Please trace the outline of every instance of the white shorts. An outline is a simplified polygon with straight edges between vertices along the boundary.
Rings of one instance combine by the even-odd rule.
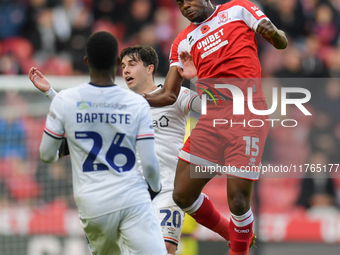
[[[164,240],[165,241],[178,245],[180,238],[183,226],[184,216],[184,212],[177,206],[173,200],[172,195],[172,191],[167,191],[159,194],[154,198],[152,202],[155,208],[160,224]]]
[[[102,216],[90,219],[81,219],[81,225],[85,232],[89,247],[93,255],[122,255],[120,239],[124,242],[125,247],[131,255],[162,255],[167,253],[155,211],[151,203],[148,202],[134,206]]]

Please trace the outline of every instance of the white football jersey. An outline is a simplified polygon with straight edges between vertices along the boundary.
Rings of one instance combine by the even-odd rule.
[[[162,192],[172,191],[174,187],[174,181],[178,158],[179,153],[183,146],[186,125],[187,123],[188,115],[191,109],[191,104],[194,98],[198,97],[197,93],[181,86],[181,90],[175,103],[164,107],[151,107],[151,113],[153,121],[153,126],[155,137],[155,145],[156,153],[160,163],[160,172],[161,176]],[[158,88],[153,93],[157,91],[162,87],[159,84]]]
[[[72,165],[74,197],[82,219],[91,218],[150,201],[150,196],[147,190],[147,185],[136,165],[136,139],[152,139],[154,135],[149,105],[144,98],[119,86],[99,87],[86,83],[79,86],[61,91],[52,101],[46,123],[45,133],[55,138],[62,138],[66,132]]]

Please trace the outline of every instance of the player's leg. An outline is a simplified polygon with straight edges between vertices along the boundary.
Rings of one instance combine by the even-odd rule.
[[[115,212],[113,213],[91,219],[81,219],[81,225],[84,229],[89,248],[93,255],[121,254],[121,251],[119,243],[119,232],[118,228],[119,220],[119,212]]]
[[[121,236],[131,255],[158,255],[167,254],[161,231],[158,219],[154,208],[151,203],[145,203],[130,207],[124,210],[124,214],[121,219],[120,228]]]
[[[228,202],[231,213],[230,223],[229,224],[230,246],[231,248],[230,253],[231,255],[236,254],[248,254],[253,230],[253,224],[254,218],[250,207],[252,192],[254,184],[254,181],[248,180],[232,177],[228,177],[227,184],[227,190]]]
[[[206,227],[219,234],[227,240],[229,240],[229,236],[228,231],[229,221],[219,213],[206,195],[202,193],[202,190],[207,183],[212,179],[210,178],[190,178],[190,164],[180,159],[179,159],[177,167],[174,185],[173,198],[175,202],[182,210],[190,215],[200,224]]]
[[[174,255],[176,252],[178,244],[179,243],[184,221],[184,213],[175,203],[172,198],[172,190],[167,190],[169,191],[162,192],[155,197],[152,202],[156,211],[161,228],[162,233],[168,253]]]
[[[168,253],[166,254],[171,255],[175,255],[177,249],[177,245],[173,243],[171,243],[167,241],[165,241],[166,249]]]
[[[242,126],[237,129],[230,128],[224,136],[229,145],[225,149],[225,164],[229,164],[235,167],[237,171],[230,174],[235,177],[228,177],[227,186],[227,193],[229,206],[231,213],[231,217],[229,226],[230,242],[231,249],[230,252],[231,255],[248,255],[250,243],[252,242],[253,226],[254,217],[250,205],[254,182],[258,179],[260,175],[259,168],[265,143],[269,130],[269,124],[266,120],[269,116],[258,116],[253,114],[246,108],[245,115],[238,117],[234,115],[235,122],[240,122],[254,119],[258,119],[262,120],[263,125],[259,127]],[[267,109],[266,102],[254,102],[254,108],[262,110]]]

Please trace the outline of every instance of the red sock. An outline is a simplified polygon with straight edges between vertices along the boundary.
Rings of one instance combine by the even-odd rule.
[[[243,220],[239,221],[235,219],[231,215],[231,219],[229,224],[230,246],[230,247],[233,253],[234,252],[243,254],[242,252],[247,252],[249,249],[250,243],[250,239],[252,235],[253,219],[252,219],[250,223],[244,226],[242,226],[247,219],[249,223],[249,217]],[[234,221],[236,222],[237,226],[235,225]],[[244,254],[248,254],[249,253],[244,253]],[[252,215],[251,213],[251,217],[253,217]]]
[[[196,222],[200,224],[217,233],[227,240],[229,241],[229,235],[228,231],[229,221],[218,212],[215,208],[212,203],[207,196],[204,196],[204,199],[202,204],[198,210],[190,215],[191,216],[196,220]]]

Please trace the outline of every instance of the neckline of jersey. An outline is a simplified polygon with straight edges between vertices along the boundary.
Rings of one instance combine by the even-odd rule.
[[[216,8],[212,14],[205,20],[201,22],[193,22],[194,25],[199,25],[207,21],[214,16],[218,9],[219,9],[220,5],[216,5]]]
[[[157,85],[157,88],[148,94],[156,93],[155,92],[159,90],[163,87],[163,86],[164,85],[161,84]]]
[[[88,83],[88,84],[95,87],[100,88],[104,88],[118,86],[115,84],[111,85],[107,85],[101,86],[102,85],[97,85],[91,82]]]

